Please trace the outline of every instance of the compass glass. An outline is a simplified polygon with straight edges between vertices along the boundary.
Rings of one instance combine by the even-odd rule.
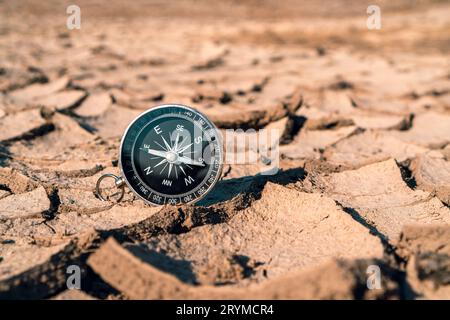
[[[184,106],[176,105],[166,105],[151,109],[138,117],[128,128],[122,141],[120,163],[125,179],[131,189],[147,202],[155,204],[177,204],[195,202],[204,196],[212,187],[219,178],[222,164],[222,151],[218,132],[214,125],[204,116],[195,110]]]

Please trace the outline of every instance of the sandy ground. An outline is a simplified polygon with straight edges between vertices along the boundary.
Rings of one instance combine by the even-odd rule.
[[[115,299],[249,299],[377,299],[450,298],[450,3],[442,1],[378,1],[382,11],[382,30],[366,30],[366,1],[221,1],[215,4],[205,1],[135,1],[128,3],[117,1],[77,1],[82,13],[80,30],[67,30],[65,9],[69,3],[58,1],[0,1],[0,298]],[[186,103],[204,112],[222,129],[279,128],[282,133],[280,172],[270,177],[258,174],[265,165],[225,165],[222,179],[211,193],[196,206],[151,208],[129,193],[120,204],[99,201],[93,192],[97,177],[106,172],[117,173],[119,139],[130,121],[149,106],[170,102]],[[81,290],[66,290],[66,267],[75,264],[82,268]],[[381,287],[370,291],[366,284],[368,266],[377,265],[381,272]]]

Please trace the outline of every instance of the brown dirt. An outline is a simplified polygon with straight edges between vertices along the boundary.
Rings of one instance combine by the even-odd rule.
[[[450,5],[444,1],[378,1],[382,11],[382,30],[370,31],[365,28],[367,2],[350,0],[328,1],[222,1],[213,5],[205,1],[160,2],[139,0],[125,5],[117,0],[102,2],[78,1],[82,11],[82,30],[68,30],[65,26],[67,1],[0,1],[0,298],[107,299],[392,299],[429,298],[450,299],[450,208],[450,74],[449,51]],[[171,102],[188,104],[207,114],[222,129],[280,129],[281,171],[269,177],[258,174],[266,168],[264,163],[249,165],[225,165],[221,182],[196,206],[150,208],[128,191],[120,204],[99,201],[93,193],[96,180],[105,172],[118,174],[118,150],[122,133],[130,121],[149,106]],[[66,290],[66,268],[73,263],[82,268],[82,291]],[[371,265],[380,266],[382,289],[371,290],[366,287],[367,269]]]

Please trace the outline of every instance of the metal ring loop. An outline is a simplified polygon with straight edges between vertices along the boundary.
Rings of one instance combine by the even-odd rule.
[[[106,178],[113,178],[115,181],[115,186],[119,189],[121,190],[120,196],[117,198],[116,202],[120,202],[123,198],[125,194],[124,184],[122,178],[110,173],[109,173],[101,175],[97,181],[95,190],[98,197],[103,201],[109,201],[109,197],[105,198],[101,193],[100,183]]]

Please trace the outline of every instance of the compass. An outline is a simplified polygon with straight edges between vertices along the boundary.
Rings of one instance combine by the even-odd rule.
[[[222,158],[223,152],[219,132],[212,122],[204,115],[192,108],[182,105],[171,104],[154,107],[141,114],[131,122],[124,134],[121,142],[119,156],[119,165],[123,180],[130,189],[147,203],[155,205],[176,205],[196,202],[205,196],[212,188],[220,177],[222,166]],[[115,185],[119,187],[123,184],[122,179],[117,179]]]

